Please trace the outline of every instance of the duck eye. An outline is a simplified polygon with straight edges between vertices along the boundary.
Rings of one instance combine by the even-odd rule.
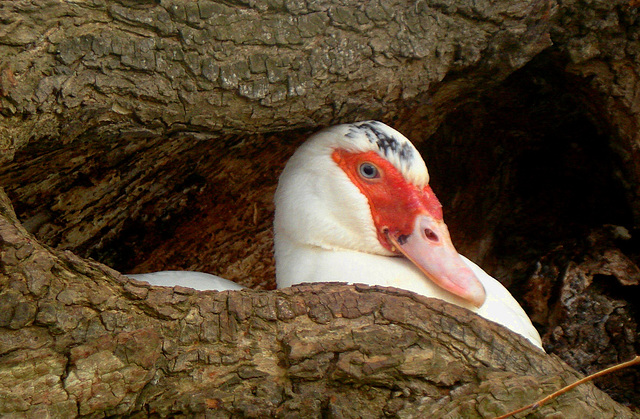
[[[370,163],[367,162],[363,163],[359,166],[359,172],[362,177],[368,179],[373,179],[379,177],[379,172],[376,166]]]

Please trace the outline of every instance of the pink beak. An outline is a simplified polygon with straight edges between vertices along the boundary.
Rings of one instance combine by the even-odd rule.
[[[476,307],[482,306],[486,298],[485,288],[472,271],[464,262],[453,245],[446,225],[443,220],[437,221],[427,214],[420,214],[415,217],[414,229],[408,236],[389,230],[387,236],[390,242],[431,280],[440,287],[468,301]]]

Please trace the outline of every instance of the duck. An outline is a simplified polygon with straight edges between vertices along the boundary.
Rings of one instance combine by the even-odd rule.
[[[147,282],[152,285],[169,287],[180,286],[191,288],[200,291],[214,290],[217,291],[235,291],[245,289],[241,285],[227,279],[211,274],[202,272],[190,271],[167,270],[155,272],[138,274],[126,274],[127,277],[140,281]]]
[[[502,284],[456,250],[444,221],[442,206],[429,185],[430,178],[425,162],[413,144],[401,133],[381,122],[370,120],[332,126],[315,133],[297,149],[287,163],[280,177],[275,194],[274,243],[277,288],[284,288],[303,283],[324,282],[344,282],[400,288],[463,307],[524,337],[542,350],[540,335],[521,306]],[[155,285],[168,286],[180,285],[201,290],[236,290],[242,288],[237,284],[214,275],[197,272],[164,271],[127,276]]]

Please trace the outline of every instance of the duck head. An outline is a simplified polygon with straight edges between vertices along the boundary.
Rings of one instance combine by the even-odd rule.
[[[311,246],[328,250],[362,252],[387,257],[405,257],[423,273],[425,279],[480,308],[486,297],[483,285],[463,261],[453,245],[443,217],[442,207],[429,185],[429,176],[425,163],[411,142],[397,131],[378,121],[364,121],[330,127],[313,135],[296,151],[287,164],[280,178],[275,197],[276,210],[274,224],[276,255],[283,241],[291,245]],[[276,268],[279,262],[276,256]]]

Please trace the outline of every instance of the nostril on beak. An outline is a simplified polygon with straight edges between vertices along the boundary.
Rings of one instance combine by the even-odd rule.
[[[400,235],[398,238],[398,242],[400,245],[404,245],[407,241],[409,237],[409,235]]]
[[[429,240],[433,241],[434,242],[438,242],[439,240],[439,238],[437,234],[432,230],[428,228],[425,228],[424,231],[425,237]]]

